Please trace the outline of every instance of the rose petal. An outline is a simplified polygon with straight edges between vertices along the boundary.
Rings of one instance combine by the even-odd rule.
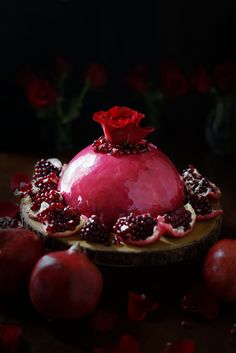
[[[12,176],[10,183],[10,187],[12,192],[13,192],[18,188],[22,185],[20,184],[26,184],[30,182],[30,177],[28,175],[21,173],[16,173],[16,174]]]
[[[1,202],[0,205],[0,217],[4,217],[17,218],[17,217],[19,213],[19,205],[15,204],[17,203],[9,202]]]
[[[118,315],[117,313],[105,311],[101,309],[99,309],[95,311],[95,312],[91,317],[89,320],[89,324],[92,329],[98,332],[102,333],[106,333],[112,330],[116,324],[118,319]]]
[[[140,353],[140,350],[139,345],[135,339],[132,336],[128,335],[125,335],[121,336],[118,342],[114,344],[105,345],[101,347],[93,348],[93,353]]]
[[[196,314],[199,314],[203,316],[208,319],[213,319],[217,317],[219,312],[219,302],[218,300],[209,289],[204,286],[200,283],[199,283],[194,286],[194,287],[190,289],[186,295],[183,298],[181,302],[181,308],[185,311]]]
[[[114,345],[103,345],[105,346],[97,347],[93,348],[92,353],[114,353]]]
[[[140,350],[138,342],[131,336],[129,335],[122,335],[115,348],[114,353],[140,353]]]
[[[143,320],[146,316],[148,312],[153,311],[158,308],[159,304],[152,298],[144,294],[135,293],[133,292],[129,292],[128,297],[128,315],[131,320]]]
[[[135,144],[145,138],[148,134],[155,129],[152,127],[144,127],[139,126],[140,122],[144,117],[144,114],[138,112],[129,108],[125,107],[115,106],[107,111],[100,111],[93,114],[93,120],[99,122],[103,128],[104,134],[107,140],[112,143],[120,145],[131,144]]]
[[[185,339],[187,340],[177,341],[167,343],[164,349],[164,353],[194,353],[195,351],[195,345],[194,341],[190,339]]]
[[[19,326],[15,325],[7,324],[5,325],[0,325],[0,351],[3,353],[13,353],[17,352],[21,342],[22,338],[22,330]]]

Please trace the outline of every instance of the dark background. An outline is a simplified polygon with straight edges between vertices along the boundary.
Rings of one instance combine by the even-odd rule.
[[[234,1],[213,1],[165,0],[132,2],[92,1],[53,0],[49,1],[27,1],[13,0],[2,3],[0,13],[0,76],[1,80],[0,97],[1,138],[0,145],[1,151],[31,152],[39,152],[51,147],[50,143],[40,142],[40,126],[20,87],[16,83],[17,72],[24,66],[29,65],[37,69],[48,69],[58,55],[66,56],[74,66],[72,90],[79,86],[81,74],[89,61],[95,61],[105,66],[110,71],[109,85],[104,91],[87,101],[82,116],[83,124],[79,123],[74,131],[76,143],[75,149],[79,149],[90,142],[101,133],[100,128],[92,120],[92,113],[97,110],[102,110],[114,105],[132,105],[133,108],[142,109],[142,105],[137,101],[133,102],[126,94],[121,85],[121,77],[128,67],[138,63],[158,64],[162,59],[173,59],[187,71],[199,65],[209,65],[235,59],[236,47],[236,29]],[[169,137],[175,138],[184,146],[185,138],[190,141],[194,138],[204,144],[204,136],[203,129],[208,107],[204,100],[194,97],[169,107],[165,116],[166,124],[159,137],[154,135],[153,139],[159,138],[160,144],[165,144]]]

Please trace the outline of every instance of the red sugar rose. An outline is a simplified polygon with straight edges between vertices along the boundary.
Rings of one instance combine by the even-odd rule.
[[[129,108],[125,107],[120,107],[116,106],[106,111],[101,111],[94,114],[93,119],[101,124],[106,138],[108,141],[114,144],[133,144],[137,143],[146,137],[155,128],[149,127],[144,128],[139,126],[140,121],[144,118],[144,114],[138,112]]]

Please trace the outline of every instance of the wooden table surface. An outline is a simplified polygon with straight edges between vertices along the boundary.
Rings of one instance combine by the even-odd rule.
[[[100,344],[125,333],[134,336],[140,344],[142,353],[162,353],[166,342],[188,338],[192,338],[196,345],[196,353],[236,353],[236,335],[229,334],[229,330],[236,321],[236,308],[234,304],[227,305],[222,302],[219,317],[211,321],[195,316],[190,316],[182,311],[179,304],[182,297],[190,286],[201,278],[201,259],[196,259],[190,263],[167,268],[162,268],[134,270],[121,270],[109,268],[102,269],[105,281],[104,297],[102,303],[103,307],[119,312],[120,316],[117,326],[109,335],[101,335],[89,329],[86,320],[73,322],[57,322],[49,321],[37,314],[27,299],[12,302],[11,300],[0,302],[0,323],[18,323],[23,329],[24,337],[28,344],[28,352],[41,353],[84,353],[91,352],[91,347]],[[205,154],[198,158],[200,171],[217,183],[223,193],[222,204],[225,212],[223,220],[222,236],[236,238],[236,165],[232,158],[219,157],[209,154]],[[38,158],[34,156],[0,153],[0,201],[9,201],[14,199],[9,187],[9,181],[12,175],[18,172],[31,174],[33,166]],[[159,301],[160,307],[154,312],[149,314],[145,320],[140,322],[131,321],[127,318],[126,309],[127,294],[128,290],[137,290],[150,293]],[[181,327],[181,320],[189,320],[193,323],[192,328]],[[177,166],[185,162],[183,156],[176,160]]]

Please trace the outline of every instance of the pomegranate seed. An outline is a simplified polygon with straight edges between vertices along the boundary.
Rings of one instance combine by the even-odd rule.
[[[110,236],[108,229],[105,226],[101,221],[98,216],[94,215],[88,218],[88,219],[81,229],[80,231],[80,235],[81,239],[88,241],[94,242],[98,243],[109,244],[109,240]]]
[[[135,216],[132,212],[129,216],[119,218],[113,228],[114,232],[119,236],[123,237],[128,236],[130,236],[132,240],[143,240],[152,235],[153,233],[153,229],[156,225],[157,223],[155,219],[149,214]]]
[[[48,160],[42,159],[36,163],[34,169],[34,173],[32,178],[35,180],[46,176],[53,172],[54,172],[58,177],[61,171],[61,168],[54,165]]]
[[[151,150],[151,145],[148,141],[144,140],[143,140],[136,144],[132,145],[133,144],[123,145],[115,145],[106,140],[107,139],[103,136],[98,139],[94,141],[92,145],[94,150],[94,151],[114,155],[140,154]]]

